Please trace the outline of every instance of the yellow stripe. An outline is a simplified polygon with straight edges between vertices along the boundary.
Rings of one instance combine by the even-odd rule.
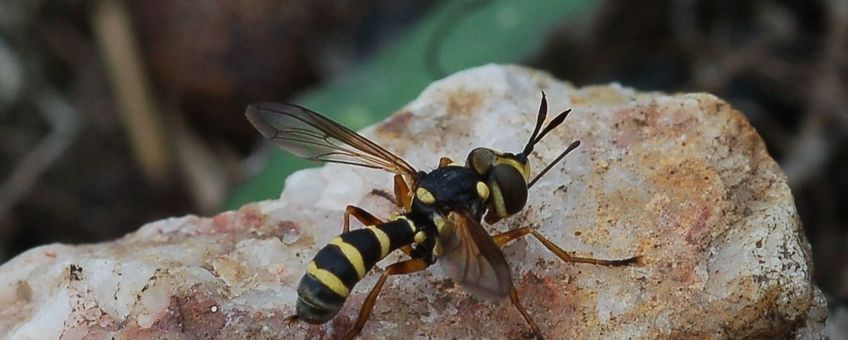
[[[418,231],[414,236],[414,242],[418,244],[421,244],[425,242],[426,240],[426,234],[422,231]]]
[[[413,234],[417,232],[417,227],[416,227],[414,222],[406,217],[407,216],[400,215],[394,220],[404,220],[408,225],[410,227],[411,231]]]
[[[438,238],[436,238],[434,247],[432,251],[433,255],[438,258],[439,257],[440,257],[443,251],[442,245],[441,244]]]
[[[420,187],[416,190],[416,197],[423,203],[427,205],[431,205],[431,204],[435,203],[435,197],[427,189]]]
[[[350,244],[343,241],[341,237],[337,237],[330,241],[330,245],[331,244],[338,246],[344,255],[353,266],[357,272],[358,278],[362,279],[366,273],[363,257],[357,248]]]
[[[476,185],[476,189],[479,197],[484,200],[488,199],[489,195],[489,191],[488,186],[484,183],[480,181],[478,181]]]
[[[445,222],[441,215],[436,213],[437,214],[433,214],[432,219],[437,228],[437,232],[441,235],[446,223]]]
[[[501,191],[499,186],[496,181],[492,181],[491,190],[492,192],[491,197],[495,207],[495,211],[498,216],[503,218],[508,216]]]
[[[525,182],[529,181],[529,164],[523,164],[512,158],[506,157],[498,157],[495,164],[506,164],[511,166],[515,168],[525,178]]]
[[[337,294],[342,297],[346,297],[349,295],[350,291],[348,287],[344,285],[342,281],[334,274],[324,269],[319,269],[314,261],[309,263],[307,270],[307,273],[313,276],[321,283],[325,286],[333,291]]]
[[[387,256],[390,250],[390,239],[388,235],[383,231],[379,229],[374,226],[368,226],[367,229],[371,231],[375,236],[378,240],[381,246],[381,253],[380,257],[381,259]]]

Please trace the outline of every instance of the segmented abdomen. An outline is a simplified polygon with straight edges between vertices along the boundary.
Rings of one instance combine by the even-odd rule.
[[[356,283],[380,260],[396,249],[413,243],[415,228],[413,224],[404,218],[390,222],[347,232],[335,238],[317,253],[307,268],[307,272],[301,280],[298,290],[297,314],[299,319],[311,323],[318,324],[326,322],[335,316]]]

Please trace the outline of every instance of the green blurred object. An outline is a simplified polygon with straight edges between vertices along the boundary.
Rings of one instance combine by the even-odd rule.
[[[563,21],[584,17],[601,2],[593,0],[521,0],[483,1],[446,1],[413,26],[405,36],[374,56],[372,60],[345,75],[296,98],[294,102],[329,116],[351,129],[356,130],[384,119],[403,105],[414,99],[433,79],[426,60],[427,47],[438,28],[459,17],[445,33],[438,50],[437,63],[449,74],[466,68],[491,63],[514,63],[520,61],[541,47],[548,32]],[[278,197],[286,177],[294,171],[321,164],[298,159],[278,149],[271,158],[266,169],[237,189],[230,198],[227,205],[232,210],[248,202]]]

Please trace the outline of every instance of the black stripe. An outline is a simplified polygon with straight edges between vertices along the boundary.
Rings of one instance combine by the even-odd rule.
[[[359,279],[356,271],[354,267],[344,255],[338,246],[331,244],[326,246],[317,253],[313,260],[318,268],[326,270],[336,275],[347,288],[352,289]]]
[[[366,229],[357,229],[341,235],[342,240],[356,248],[362,256],[365,268],[367,273],[380,259],[381,246],[376,236],[370,231]]]
[[[390,240],[390,249],[394,250],[406,245],[412,244],[414,239],[414,234],[411,229],[409,222],[403,219],[398,219],[398,220],[378,225],[375,227],[386,233]]]
[[[298,289],[298,301],[296,307],[299,319],[314,324],[318,324],[326,322],[333,318],[338,312],[346,299],[340,296],[307,273],[301,280]]]
[[[326,310],[335,310],[343,304],[346,298],[337,294],[331,289],[323,284],[311,275],[307,274],[303,276],[300,282],[298,290],[298,295],[304,300],[314,305]]]

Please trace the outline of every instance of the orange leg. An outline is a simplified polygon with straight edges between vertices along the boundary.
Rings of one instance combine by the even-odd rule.
[[[510,293],[510,299],[512,303],[518,310],[529,325],[537,340],[544,339],[539,328],[534,321],[530,315],[526,311],[522,305],[517,294],[516,288],[512,287]]]
[[[364,225],[374,225],[379,224],[384,222],[363,209],[352,205],[348,205],[345,210],[344,217],[343,233],[349,232],[350,216],[354,217],[358,220]],[[400,248],[403,252],[409,255],[412,250],[412,247],[408,245]]]
[[[538,233],[535,229],[528,227],[523,227],[492,236],[495,243],[500,247],[512,240],[520,238],[529,234],[533,236],[537,239],[550,251],[560,258],[563,262],[578,263],[586,263],[599,265],[614,266],[641,265],[641,256],[635,256],[630,258],[618,260],[614,260],[598,259],[572,256],[555,244]]]
[[[354,217],[364,225],[374,225],[379,224],[384,222],[382,221],[363,209],[352,205],[348,205],[345,210],[344,217],[343,233],[349,232],[350,216]]]
[[[523,227],[492,236],[493,240],[499,248],[511,241],[525,236],[529,234],[538,239],[545,247],[556,255],[564,262],[581,263],[587,263],[610,266],[639,265],[641,257],[639,256],[621,260],[606,260],[571,256],[555,244],[538,233],[535,229],[528,227]],[[512,303],[518,310],[530,326],[537,339],[543,339],[539,328],[535,323],[530,315],[526,311],[521,304],[515,288],[513,287],[510,292],[510,299]]]
[[[380,197],[384,198],[399,207],[403,207],[402,206],[394,196],[388,192],[380,189],[373,189],[371,192],[372,195],[380,196]]]
[[[402,175],[396,174],[394,177],[394,185],[393,189],[394,193],[394,197],[389,193],[383,190],[377,189],[372,189],[371,194],[379,196],[384,198],[401,208],[403,208],[407,211],[409,211],[411,204],[410,187]]]
[[[413,273],[427,268],[428,264],[424,261],[420,259],[412,259],[395,263],[387,267],[367,297],[361,308],[356,321],[352,329],[345,335],[343,339],[351,339],[359,334],[370,316],[379,294],[386,280],[389,276]]]
[[[496,223],[501,220],[501,219],[493,209],[490,209],[487,214],[486,214],[484,219],[486,223],[492,225]]]
[[[411,188],[402,175],[396,174],[394,177],[394,185],[395,203],[406,211],[410,211],[411,207],[412,199],[410,192]]]

